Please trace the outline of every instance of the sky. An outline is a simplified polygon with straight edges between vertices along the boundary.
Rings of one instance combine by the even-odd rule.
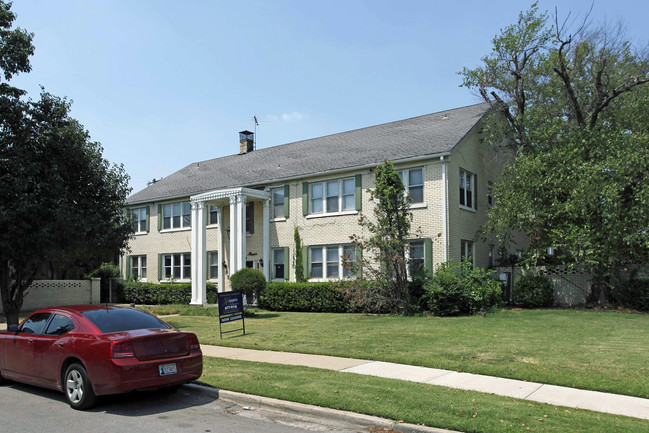
[[[499,0],[483,1],[347,0],[187,1],[151,0],[15,0],[12,9],[18,15],[15,25],[34,33],[35,52],[31,60],[32,72],[15,77],[11,82],[37,100],[42,85],[49,93],[73,100],[71,113],[103,147],[105,160],[125,166],[134,193],[145,188],[150,180],[165,177],[191,163],[239,153],[238,131],[256,131],[257,148],[264,148],[479,103],[480,99],[464,86],[458,73],[465,67],[474,68],[491,50],[491,40],[503,27],[515,23],[520,11],[528,9],[532,1]],[[591,21],[595,24],[624,22],[631,39],[642,44],[649,42],[649,3],[645,0],[539,0],[540,9],[553,13],[557,5],[559,18],[580,21],[592,6]]]

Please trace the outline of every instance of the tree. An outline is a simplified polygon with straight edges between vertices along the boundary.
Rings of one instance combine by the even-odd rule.
[[[17,324],[26,288],[31,284],[37,271],[46,261],[79,260],[89,263],[90,269],[125,249],[132,230],[124,211],[129,192],[128,177],[122,166],[111,165],[103,158],[101,145],[90,140],[89,134],[79,122],[69,116],[70,104],[65,98],[59,98],[43,91],[37,101],[25,101],[20,97],[25,93],[3,82],[0,91],[0,226],[4,228],[0,233],[0,294],[8,324]],[[8,81],[14,73],[30,71],[28,57],[34,52],[31,43],[32,35],[20,30],[8,30],[16,17],[10,12],[11,3],[0,2],[0,47],[0,64]]]
[[[294,260],[295,278],[297,283],[302,283],[306,281],[304,273],[303,253],[304,249],[303,243],[301,237],[299,233],[299,228],[295,225],[294,232]]]
[[[592,297],[600,302],[607,303],[611,282],[623,265],[645,261],[649,255],[649,156],[648,110],[649,50],[635,51],[620,26],[609,28],[602,26],[592,30],[587,24],[589,14],[572,34],[567,19],[561,23],[556,12],[554,22],[534,4],[529,11],[520,14],[518,22],[502,30],[493,40],[493,52],[482,59],[482,67],[462,70],[463,85],[476,90],[493,108],[493,120],[487,129],[491,142],[502,142],[513,150],[515,157],[496,186],[496,202],[483,231],[497,234],[505,245],[514,231],[522,231],[528,235],[530,243],[526,256],[528,262],[537,263],[547,258],[547,247],[554,247],[563,263],[584,265],[593,274]]]
[[[367,240],[355,234],[350,238],[361,253],[354,258],[355,266],[361,268],[376,284],[369,295],[371,304],[399,312],[408,312],[411,306],[409,293],[406,254],[408,246],[407,238],[410,233],[412,216],[409,210],[409,198],[405,191],[404,185],[398,173],[391,162],[387,161],[375,169],[375,190],[370,190],[371,200],[376,202],[374,213],[375,222],[361,215],[359,224],[371,234]]]

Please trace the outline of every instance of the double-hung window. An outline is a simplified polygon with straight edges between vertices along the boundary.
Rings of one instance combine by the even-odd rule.
[[[136,256],[130,256],[130,277],[136,280],[146,280],[147,276],[147,259],[146,255],[140,255]]]
[[[214,206],[209,206],[208,211],[208,225],[217,225],[218,223],[218,208]]]
[[[424,190],[423,175],[423,168],[413,168],[415,169],[402,170],[398,172],[399,175],[409,196],[411,203],[423,203],[424,199],[423,188]]]
[[[180,203],[175,203],[162,205],[162,214],[163,223],[162,228],[166,230],[169,229],[191,228],[191,206],[189,202],[182,202]]]
[[[209,252],[208,256],[209,274],[209,279],[213,280],[218,279],[219,262],[218,257],[218,252],[216,251],[212,251],[214,252]]]
[[[409,243],[408,254],[408,271],[411,278],[424,266],[425,260],[425,254],[424,241],[414,241]]]
[[[344,211],[351,211],[356,210],[356,181],[354,177],[350,178],[319,182],[309,184],[310,214],[332,213],[338,213]]]
[[[474,244],[472,241],[466,240],[461,240],[461,247],[460,256],[461,260],[466,261],[468,261],[471,265],[472,266],[474,265],[473,258],[473,250]]]
[[[132,209],[131,214],[131,219],[133,232],[136,234],[146,233],[148,230],[147,226],[148,212],[148,208],[143,208]]]
[[[275,188],[271,189],[272,213],[272,219],[285,218],[284,209],[284,194],[285,190],[282,186],[282,188]]]
[[[181,253],[179,254],[164,254],[162,258],[162,278],[168,280],[189,280],[191,276],[191,257],[190,253]]]
[[[309,273],[311,278],[316,279],[330,279],[349,278],[354,276],[353,267],[355,260],[355,248],[351,245],[328,245],[326,246],[309,247]]]
[[[476,185],[476,175],[467,171],[460,169],[459,187],[459,191],[460,197],[459,196],[460,207],[471,209],[477,209],[475,197]]]
[[[286,248],[274,248],[273,251],[273,266],[271,270],[272,274],[272,279],[281,280],[287,279],[286,270]]]

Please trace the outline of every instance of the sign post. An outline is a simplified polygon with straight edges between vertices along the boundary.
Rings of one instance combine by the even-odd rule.
[[[218,293],[219,322],[220,334],[221,340],[224,333],[228,333],[243,330],[243,335],[245,335],[245,323],[243,307],[243,297],[241,291],[232,291],[230,292],[224,292]],[[222,331],[222,324],[231,322],[241,320],[242,322],[242,328],[226,331]]]

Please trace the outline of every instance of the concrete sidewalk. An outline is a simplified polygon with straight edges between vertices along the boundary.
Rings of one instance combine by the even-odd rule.
[[[361,374],[480,392],[550,404],[645,419],[649,419],[649,399],[640,398],[531,382],[444,370],[383,362],[346,358],[304,354],[243,349],[218,346],[200,345],[205,356],[240,360],[310,367],[350,373]]]

